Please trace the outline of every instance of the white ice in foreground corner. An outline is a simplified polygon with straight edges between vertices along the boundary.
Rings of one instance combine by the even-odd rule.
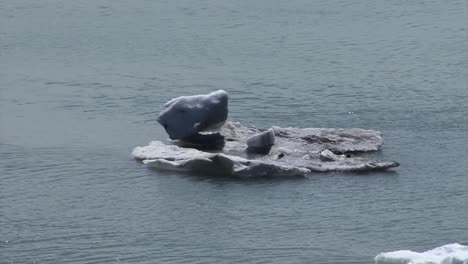
[[[456,243],[446,245],[424,252],[420,253],[407,250],[402,250],[380,254],[375,257],[375,263],[378,264],[468,264],[468,246],[461,245]]]
[[[195,135],[199,132],[205,131],[218,130],[224,125],[228,115],[228,96],[226,92],[222,90],[220,90],[204,95],[183,96],[174,98],[167,102],[158,117],[158,121],[165,129],[171,139],[185,139]]]

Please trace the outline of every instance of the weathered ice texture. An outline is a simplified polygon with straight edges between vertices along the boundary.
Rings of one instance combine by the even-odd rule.
[[[255,153],[268,154],[275,141],[275,134],[273,130],[274,129],[269,129],[269,130],[255,134],[247,139],[247,152],[251,153]]]
[[[383,144],[383,139],[379,131],[355,128],[285,128],[274,126],[272,128],[275,135],[275,148],[287,148],[297,150],[300,152],[318,152],[324,149],[329,149],[338,152],[362,152],[379,150]],[[252,126],[246,126],[242,125],[238,122],[227,122],[225,126],[222,128],[221,133],[232,144],[227,144],[228,148],[246,148],[241,144],[254,134],[266,131]]]
[[[398,162],[392,161],[372,160],[358,157],[348,157],[341,155],[330,155],[328,160],[324,161],[320,153],[325,149],[337,153],[351,153],[355,156],[360,152],[376,151],[380,149],[383,143],[380,131],[368,130],[357,128],[341,129],[333,128],[283,128],[275,126],[272,128],[275,134],[275,143],[270,151],[268,155],[257,155],[253,156],[242,152],[246,147],[246,139],[255,134],[264,131],[264,130],[249,126],[244,126],[237,122],[227,122],[220,132],[226,137],[226,144],[223,150],[224,153],[242,156],[263,161],[275,161],[281,164],[285,164],[296,167],[307,168],[312,171],[324,172],[327,171],[355,171],[378,170],[386,169],[399,166]]]
[[[190,148],[183,148],[173,145],[167,145],[158,141],[153,141],[148,146],[142,147],[136,147],[131,154],[136,158],[142,160],[147,166],[162,169],[191,172],[207,173],[212,174],[228,176],[246,177],[265,176],[297,176],[306,174],[311,171],[305,168],[301,168],[279,164],[273,161],[269,162],[253,160],[249,160],[240,157],[218,153],[209,153]]]
[[[176,139],[183,140],[195,136],[198,132],[217,130],[223,126],[228,116],[228,96],[226,92],[222,90],[219,90],[205,95],[183,96],[172,99],[166,103],[157,120],[165,129],[171,139],[176,140]]]
[[[245,152],[247,139],[255,134],[265,131],[254,127],[247,127],[235,122],[227,122],[220,132],[226,139],[226,143],[222,153],[212,153],[200,151],[192,148],[185,148],[167,145],[157,141],[145,147],[136,147],[131,154],[149,166],[156,168],[200,172],[205,172],[237,176],[281,176],[302,175],[312,172],[341,171],[357,171],[380,170],[398,166],[398,162],[390,161],[382,161],[356,157],[350,157],[336,153],[353,153],[353,156],[360,152],[378,150],[383,142],[380,132],[371,130],[357,129],[307,128],[303,129],[297,128],[287,128],[273,127],[272,129],[275,134],[275,142],[268,155],[257,155]]]

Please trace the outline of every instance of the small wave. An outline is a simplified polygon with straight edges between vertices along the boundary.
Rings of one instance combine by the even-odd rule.
[[[468,264],[468,246],[466,246],[455,243],[446,245],[424,252],[420,253],[408,250],[402,250],[391,252],[381,253],[375,257],[375,263],[378,264]]]

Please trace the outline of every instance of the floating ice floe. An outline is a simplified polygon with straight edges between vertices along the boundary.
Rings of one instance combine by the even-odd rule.
[[[329,129],[325,128],[309,129],[272,127],[275,134],[275,143],[268,154],[264,155],[245,152],[247,147],[246,140],[253,135],[263,131],[253,127],[247,127],[235,122],[228,122],[221,130],[221,134],[226,138],[225,146],[221,152],[206,152],[191,148],[186,148],[173,145],[167,145],[158,141],[153,141],[149,145],[135,148],[132,153],[135,158],[142,160],[144,164],[154,168],[196,172],[209,172],[233,176],[281,176],[304,175],[311,172],[344,171],[357,171],[380,170],[397,167],[398,163],[394,161],[373,160],[359,157],[349,157],[331,152],[351,153],[378,150],[382,144],[382,139],[379,132],[370,130],[356,129]]]
[[[381,160],[375,160],[359,157],[358,153],[379,150],[384,142],[379,131],[354,128],[345,129],[327,128],[283,128],[274,126],[267,130],[249,126],[245,126],[237,122],[226,122],[227,116],[228,97],[225,91],[220,90],[206,95],[184,96],[170,100],[165,106],[158,118],[158,122],[163,125],[170,138],[174,140],[168,145],[158,141],[152,141],[149,145],[135,148],[132,153],[135,158],[141,160],[149,167],[192,172],[211,173],[234,176],[246,177],[259,176],[285,176],[302,175],[313,172],[382,170],[399,166],[398,162]],[[204,134],[199,132],[216,129],[218,133]]]
[[[424,252],[420,253],[407,250],[402,250],[380,254],[375,257],[375,263],[378,264],[468,264],[468,246],[461,245],[456,243],[446,245]]]

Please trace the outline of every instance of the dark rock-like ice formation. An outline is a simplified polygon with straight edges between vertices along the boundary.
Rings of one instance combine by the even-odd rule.
[[[354,128],[345,129],[329,128],[283,128],[274,126],[268,130],[243,125],[237,122],[225,122],[227,117],[227,94],[223,91],[218,91],[207,95],[193,96],[185,96],[173,99],[167,103],[158,120],[166,129],[171,139],[180,139],[172,142],[175,145],[167,145],[158,141],[151,142],[148,146],[137,147],[133,150],[132,155],[150,167],[164,169],[227,175],[244,177],[261,176],[284,176],[303,175],[313,172],[382,170],[399,166],[396,161],[375,160],[359,157],[359,153],[379,150],[384,142],[379,131]],[[198,133],[212,128],[220,129],[219,133],[209,134]]]

